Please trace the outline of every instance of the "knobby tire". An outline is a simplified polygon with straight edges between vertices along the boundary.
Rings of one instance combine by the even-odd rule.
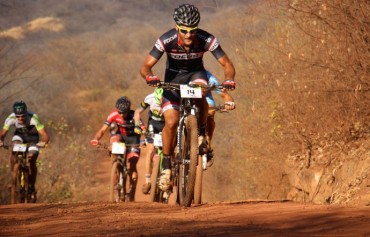
[[[12,176],[11,195],[11,204],[21,203],[21,194],[20,192],[21,188],[20,184],[21,174],[20,166],[19,164],[15,164],[13,169]]]
[[[190,207],[194,197],[194,190],[196,174],[197,163],[198,155],[198,126],[197,119],[195,115],[189,115],[186,119],[185,130],[187,131],[183,135],[183,141],[181,145],[182,147],[182,155],[181,153],[182,158],[189,157],[190,161],[190,164],[181,164],[180,169],[180,187],[179,185],[180,191],[180,205],[186,207]]]
[[[112,165],[111,169],[110,186],[109,190],[110,192],[109,201],[112,202],[119,202],[121,199],[121,193],[119,189],[117,189],[120,175],[122,172],[122,168],[118,162],[116,160]]]

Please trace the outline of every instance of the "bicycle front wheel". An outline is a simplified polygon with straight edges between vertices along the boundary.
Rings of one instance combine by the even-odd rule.
[[[180,166],[180,172],[179,176],[180,178],[179,193],[180,201],[180,205],[187,207],[191,206],[194,196],[194,190],[196,174],[197,163],[198,155],[198,126],[197,119],[195,115],[189,115],[186,120],[185,126],[182,128],[180,128],[182,132],[181,151],[181,158],[183,162]]]
[[[10,203],[12,204],[21,203],[23,198],[23,201],[24,203],[24,190],[21,189],[21,172],[19,164],[15,164],[14,168],[13,169],[11,188],[10,193],[11,191],[11,198]],[[23,197],[22,196],[22,190],[23,192]]]
[[[122,168],[120,164],[116,161],[114,162],[113,163],[111,169],[111,173],[109,191],[110,195],[109,197],[109,201],[112,202],[120,202],[122,197],[122,185],[120,182],[120,181],[122,178],[123,173],[122,172]]]

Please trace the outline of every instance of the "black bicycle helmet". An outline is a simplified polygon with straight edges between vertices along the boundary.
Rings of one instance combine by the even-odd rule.
[[[131,103],[129,99],[127,98],[129,97],[123,96],[118,99],[116,103],[116,107],[119,112],[124,113],[130,110]]]
[[[25,102],[21,101],[18,101],[13,104],[13,112],[17,115],[23,115],[27,113],[27,107]]]
[[[191,27],[197,26],[199,24],[200,20],[200,14],[198,10],[198,8],[193,5],[189,4],[183,4],[176,8],[175,8],[173,16],[174,20],[175,21],[177,25]]]

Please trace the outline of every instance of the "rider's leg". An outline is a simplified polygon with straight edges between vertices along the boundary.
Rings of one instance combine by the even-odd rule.
[[[211,142],[213,135],[213,134],[215,127],[215,122],[214,117],[215,111],[210,111],[208,112],[207,121],[207,126],[206,133],[207,141],[209,145],[209,147],[213,147],[211,146]]]
[[[152,171],[152,159],[154,155],[155,151],[155,147],[154,147],[153,143],[148,143],[146,148],[147,150],[145,164],[145,176],[146,180],[145,181],[146,183],[150,182],[150,178]]]
[[[18,170],[18,168],[16,164],[16,159],[14,154],[12,152],[12,156],[11,154],[10,159],[11,179],[11,184],[10,188],[11,192],[11,203],[9,204],[15,204],[16,202],[16,192],[18,192],[21,190],[15,190],[17,178]]]
[[[203,97],[203,98],[196,101],[197,106],[200,108],[200,121],[199,140],[199,154],[204,154],[208,152],[208,147],[206,139],[206,131],[208,112],[208,105],[207,101],[205,97]]]
[[[165,125],[162,131],[162,136],[163,146],[162,150],[164,155],[172,155],[174,151],[174,148],[176,144],[176,135],[178,124],[178,119],[179,113],[177,110],[173,109],[169,109],[164,112],[165,124]]]
[[[14,153],[12,151],[11,157],[10,155],[10,160],[11,178],[12,176],[11,183],[12,188],[11,193],[11,204],[15,204],[16,202],[15,198],[16,196],[16,192],[18,192],[21,190],[15,190],[16,184],[17,183],[18,165],[19,165],[17,161]],[[19,136],[15,135],[12,139],[12,143],[15,144],[19,144],[23,143],[23,139]]]
[[[137,155],[137,153],[135,153],[135,156],[130,157],[128,160],[128,169],[130,170],[131,178],[130,176],[131,182],[131,188],[130,197],[130,201],[134,201],[138,176],[137,167],[137,163],[139,158]],[[128,157],[130,154],[129,152]]]
[[[154,155],[155,151],[155,148],[153,144],[148,142],[146,148],[147,150],[145,164],[145,182],[142,187],[142,191],[144,194],[148,194],[150,190],[151,186],[151,179],[150,181],[152,170],[152,159]]]
[[[166,190],[169,188],[170,184],[171,166],[171,162],[176,142],[176,135],[178,124],[178,116],[179,114],[177,110],[172,108],[165,111],[164,114],[165,121],[165,125],[162,131],[163,150],[162,171],[160,181],[160,187],[162,190]]]
[[[206,137],[206,138],[208,145],[207,162],[207,167],[211,167],[212,166],[214,161],[213,158],[213,151],[211,141],[212,141],[213,133],[215,128],[215,124],[214,117],[215,112],[214,110],[208,112],[207,122]]]

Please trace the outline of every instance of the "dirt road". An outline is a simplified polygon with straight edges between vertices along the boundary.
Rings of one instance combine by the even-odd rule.
[[[110,164],[108,158],[104,164],[99,164],[97,171],[100,185],[94,187],[91,191],[96,194],[93,202],[66,204],[30,204],[4,205],[0,206],[0,236],[332,236],[370,236],[370,207],[346,207],[302,204],[289,202],[248,201],[229,203],[211,203],[185,208],[156,203],[148,203],[148,196],[141,194],[141,186],[144,180],[144,174],[139,176],[138,186],[135,203],[107,203]],[[144,165],[145,149],[143,149],[143,155],[138,164],[138,170],[143,171]]]
[[[155,203],[153,204],[145,202],[115,204],[104,202],[68,204],[28,204],[0,206],[0,236],[370,236],[370,209],[366,207],[357,208],[311,205],[286,202],[265,202],[251,201],[249,202],[208,204],[184,208]]]

